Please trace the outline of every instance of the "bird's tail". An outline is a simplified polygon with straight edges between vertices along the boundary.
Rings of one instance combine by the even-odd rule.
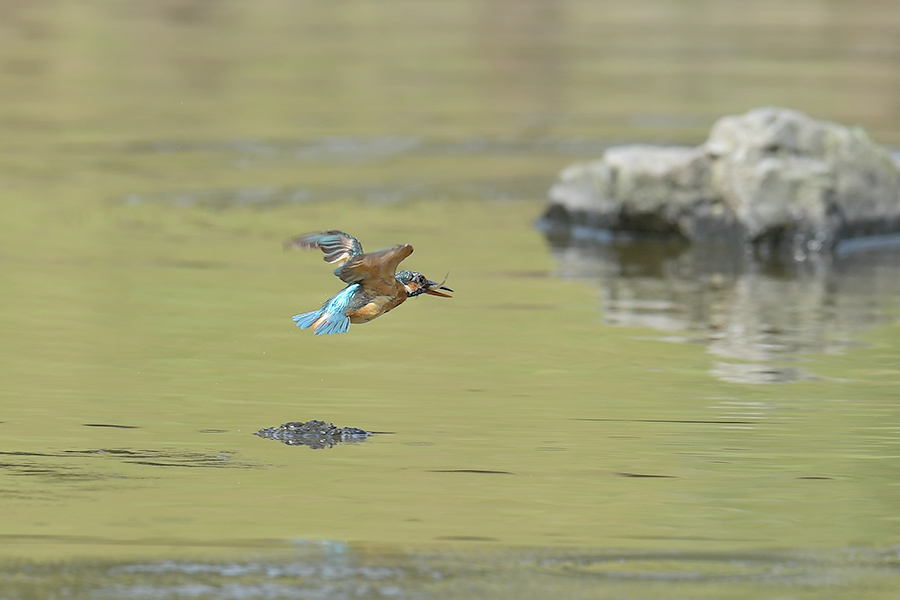
[[[325,302],[321,308],[315,311],[299,314],[292,317],[301,329],[313,328],[316,335],[345,333],[349,330],[350,318],[346,314],[349,304],[358,285],[354,284],[346,288],[333,298]]]
[[[299,314],[292,317],[293,319],[301,329],[307,329],[313,326],[315,335],[344,333],[348,331],[350,323],[350,318],[344,315],[328,313],[324,307],[315,311]]]

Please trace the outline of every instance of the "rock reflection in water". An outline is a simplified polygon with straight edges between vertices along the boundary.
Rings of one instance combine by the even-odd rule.
[[[576,235],[565,239],[551,239],[552,252],[559,265],[558,275],[566,278],[598,281],[604,322],[617,325],[648,328],[667,333],[666,340],[704,343],[719,360],[710,372],[721,380],[745,383],[787,382],[816,377],[801,367],[782,364],[799,360],[804,353],[834,353],[856,344],[854,338],[868,328],[887,319],[900,293],[900,254],[887,248],[880,251],[849,253],[818,257],[801,262],[789,262],[777,257],[764,260],[731,247],[689,245],[679,241],[596,239]]]

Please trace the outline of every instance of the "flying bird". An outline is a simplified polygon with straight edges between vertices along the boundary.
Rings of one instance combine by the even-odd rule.
[[[364,253],[360,242],[349,234],[335,230],[305,234],[287,240],[284,244],[285,248],[318,249],[325,253],[324,260],[328,263],[337,264],[334,274],[348,285],[336,295],[328,300],[317,310],[296,315],[292,318],[301,329],[313,328],[316,335],[346,333],[351,323],[366,323],[386,313],[401,304],[408,298],[424,294],[447,298],[453,297],[439,290],[454,291],[444,285],[447,277],[440,283],[430,280],[419,272],[405,270],[397,271],[398,264],[413,252],[413,247],[407,243],[370,253]]]

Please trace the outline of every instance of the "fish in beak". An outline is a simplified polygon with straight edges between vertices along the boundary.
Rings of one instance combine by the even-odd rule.
[[[449,294],[444,293],[437,290],[445,290],[453,293],[452,289],[442,285],[438,286],[435,282],[429,282],[431,285],[425,291],[425,293],[431,295],[441,297],[449,298],[453,297]],[[437,286],[436,288],[433,286]]]
[[[424,293],[435,296],[449,298],[453,297],[448,294],[444,293],[438,290],[445,290],[453,293],[452,289],[444,285],[449,277],[449,271],[443,281],[439,283],[429,280],[428,280],[426,285],[424,285]]]

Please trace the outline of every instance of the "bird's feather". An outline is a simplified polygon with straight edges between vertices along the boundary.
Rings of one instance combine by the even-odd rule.
[[[324,260],[329,263],[338,263],[342,264],[355,257],[363,254],[362,246],[356,238],[346,233],[336,230],[321,232],[315,232],[291,238],[284,243],[285,248],[319,249],[325,254]]]
[[[353,300],[360,287],[357,283],[348,286],[335,296],[324,303],[321,308],[315,311],[295,315],[293,319],[302,330],[313,327],[315,335],[344,333],[348,331],[350,324],[350,318],[347,314]]]
[[[408,244],[402,244],[390,248],[354,257],[335,270],[335,274],[346,283],[360,283],[368,289],[376,288],[393,283],[398,264],[413,252],[413,247]]]

